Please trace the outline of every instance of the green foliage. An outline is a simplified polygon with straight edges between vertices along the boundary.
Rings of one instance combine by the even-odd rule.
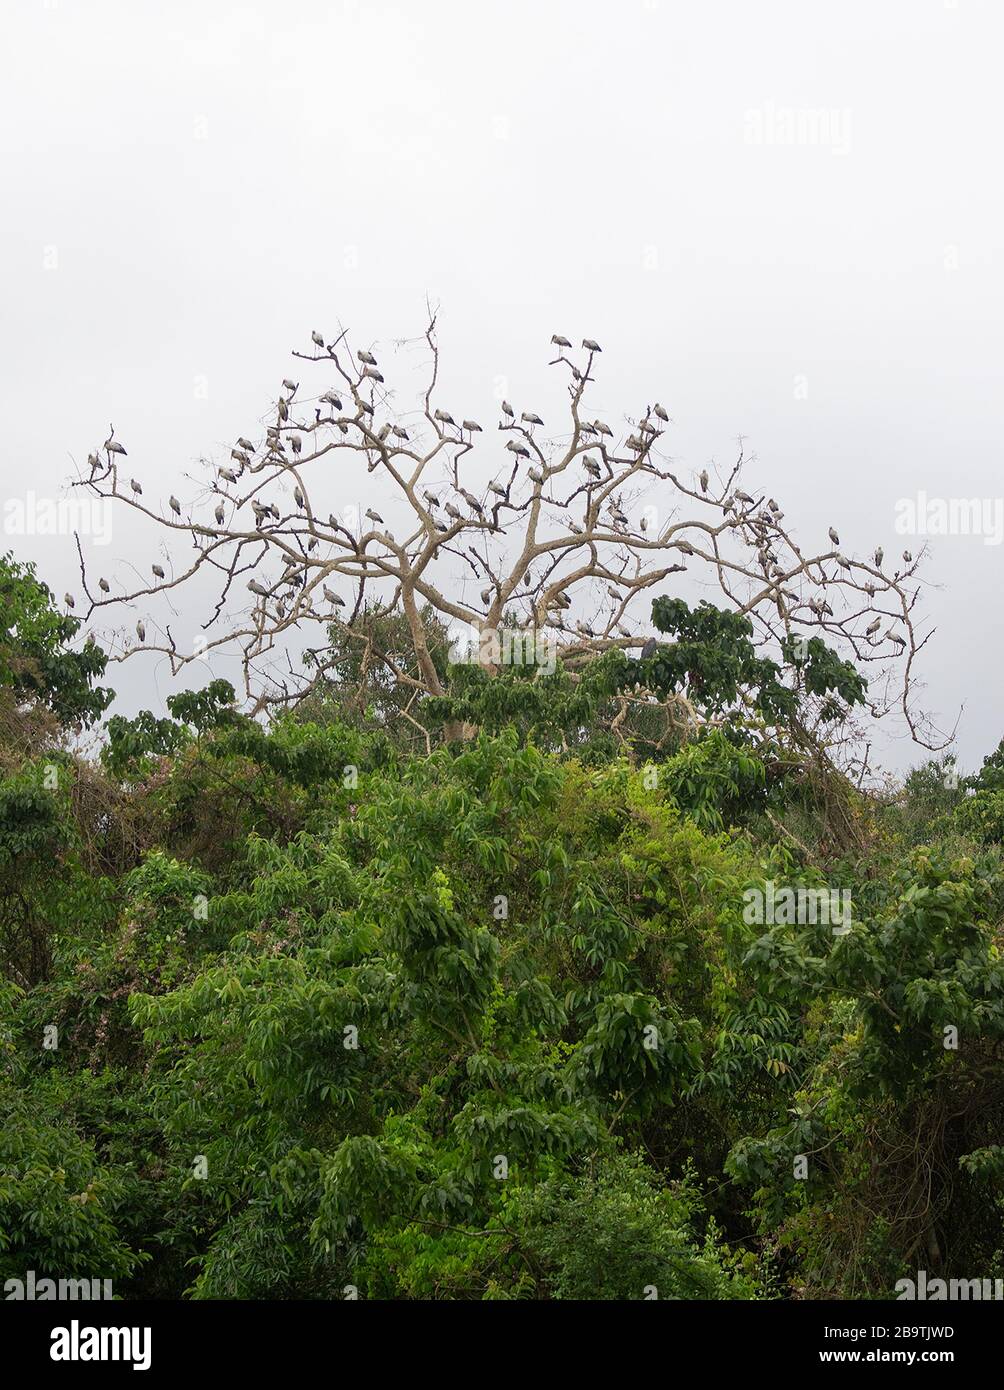
[[[692,1224],[702,1219],[702,1199],[686,1178],[670,1187],[664,1186],[640,1157],[615,1154],[604,1159],[586,1174],[555,1176],[533,1188],[520,1190],[506,1208],[507,1220],[520,1230],[520,1246],[538,1273],[537,1296],[573,1300],[707,1299],[711,1300],[750,1299],[762,1291],[721,1245],[714,1221],[708,1222],[703,1240],[695,1237]]]
[[[425,707],[437,722],[462,721],[494,734],[515,727],[523,738],[551,747],[581,743],[624,674],[624,657],[614,650],[590,663],[573,678],[559,663],[553,671],[544,666],[506,664],[491,673],[472,661],[451,666],[449,695],[426,700]]]
[[[130,1181],[122,1168],[102,1163],[93,1145],[62,1111],[60,1094],[40,1085],[28,1096],[6,1080],[0,1077],[0,1284],[6,1278],[24,1278],[31,1268],[38,1278],[98,1278],[116,1281],[132,1273],[145,1256],[131,1248],[121,1228],[122,1210],[130,1195]]]
[[[974,777],[967,780],[967,785],[979,791],[1004,791],[1004,738],[995,750],[984,759],[980,772]]]
[[[781,1227],[785,1240],[800,1248],[811,1277],[828,1292],[880,1295],[911,1255],[910,1241],[927,1240],[932,1219],[948,1239],[951,1208],[960,1227],[977,1227],[983,1219],[949,1175],[959,1169],[984,1178],[996,1162],[980,1138],[998,1127],[1004,1100],[999,1069],[984,1072],[982,1059],[995,1053],[1004,1037],[1004,966],[988,922],[1002,910],[999,880],[979,873],[970,859],[950,860],[918,850],[894,878],[885,909],[873,920],[857,920],[849,933],[829,938],[823,926],[774,926],[751,947],[745,960],[761,990],[791,1009],[807,998],[833,1001],[826,1010],[817,1004],[807,1068],[789,1116],[758,1139],[748,1135],[734,1146],[726,1167],[737,1180],[754,1185],[762,1224]],[[890,1190],[904,1194],[921,1190],[909,1234],[886,1223]],[[799,1154],[808,1156],[808,1174],[800,1181],[794,1165]],[[923,1153],[932,1144],[939,1157],[933,1170]],[[856,1264],[840,1266],[852,1249]]]
[[[678,804],[698,825],[712,830],[721,829],[725,823],[750,813],[764,804],[767,778],[764,762],[750,747],[731,741],[722,730],[713,729],[705,736],[688,744],[659,768],[659,776]]]
[[[234,690],[228,681],[216,680],[199,692],[188,691],[168,696],[166,702],[173,719],[159,719],[149,711],[142,711],[132,720],[114,715],[105,726],[108,741],[102,749],[102,762],[115,777],[137,777],[150,773],[156,759],[175,754],[199,735],[212,730],[223,729],[246,722],[233,710]]]
[[[685,692],[693,705],[705,714],[718,714],[746,703],[772,724],[788,722],[799,709],[799,691],[783,683],[781,667],[768,658],[757,655],[751,620],[739,613],[722,610],[704,600],[694,610],[681,599],[658,598],[653,605],[653,620],[658,631],[676,640],[661,644],[649,658],[628,663],[624,684],[639,682],[660,693]],[[782,655],[798,676],[804,693],[821,699],[823,718],[840,718],[849,706],[864,703],[865,681],[849,662],[843,661],[817,637],[800,644],[793,637],[785,640]]]
[[[901,794],[890,808],[889,820],[901,820],[905,832],[913,843],[927,842],[934,833],[944,834],[952,829],[951,814],[965,796],[965,780],[959,777],[953,756],[929,759],[925,764],[911,770],[905,780]]]
[[[35,776],[28,774],[0,779],[0,875],[24,868],[26,861],[46,853],[52,854],[63,833],[58,800],[51,792],[44,790]]]
[[[38,704],[50,711],[62,725],[89,724],[99,718],[113,697],[112,691],[94,684],[105,672],[107,657],[89,637],[77,651],[70,646],[80,627],[79,619],[57,612],[50,589],[35,577],[35,566],[20,564],[9,554],[0,557],[0,686],[8,686],[18,704]]]
[[[415,662],[413,638],[405,614],[375,606],[363,606],[352,624],[352,637],[343,624],[332,624],[327,631],[328,646],[309,660],[321,679],[301,708],[301,718],[317,724],[331,722],[365,731],[371,738],[376,730],[397,750],[425,751],[425,731],[436,737],[442,728],[431,703],[423,699],[416,700],[414,689],[396,680],[391,666],[413,678],[420,675]],[[420,611],[430,658],[441,684],[450,685],[450,633],[435,610],[427,606]]]
[[[799,747],[803,701],[843,713],[863,697],[863,682],[820,643],[784,652],[785,667],[758,656],[746,618],[664,599],[655,606],[667,642],[640,664],[615,653],[577,671],[484,670],[443,664],[445,696],[415,703],[418,731],[348,643],[312,707],[266,724],[238,713],[226,682],[171,697],[168,718],[110,719],[100,767],[69,755],[12,758],[0,776],[0,1264],[6,1276],[112,1277],[122,1297],[476,1299],[882,1297],[919,1263],[969,1276],[1001,1265],[1004,1000],[1000,790],[993,760],[960,792],[937,763],[913,773],[901,795],[872,803],[833,773],[825,794],[862,833],[855,853],[818,861],[796,836],[775,837],[777,817],[818,815]],[[743,896],[768,881],[852,892],[850,931],[816,920],[748,923]],[[609,712],[636,682],[716,718],[667,740],[639,721],[615,749]],[[423,733],[463,723],[478,731],[427,751]],[[395,641],[381,614],[367,615],[381,642]]]
[[[824,718],[839,718],[847,707],[865,702],[867,683],[849,661],[841,660],[820,638],[814,637],[803,643],[790,637],[785,641],[783,649],[785,658],[800,671],[806,693],[822,699]],[[830,698],[834,693],[840,700]]]
[[[1001,844],[1004,840],[1004,791],[982,790],[960,800],[954,812],[955,823],[963,833],[982,844]]]

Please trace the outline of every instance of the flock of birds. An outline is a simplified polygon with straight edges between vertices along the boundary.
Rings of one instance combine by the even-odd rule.
[[[540,500],[567,510],[569,503],[541,495],[550,473],[532,463],[543,460],[532,432],[545,424],[535,411],[517,411],[508,400],[501,401],[499,429],[516,432],[504,445],[515,461],[507,486],[491,480],[482,499],[454,480],[453,491],[469,510],[467,517],[453,498],[441,501],[440,490],[422,489],[430,523],[440,538],[454,536],[474,521],[499,533],[499,507],[512,505],[511,490],[522,462]],[[606,521],[593,497],[596,489],[617,479],[606,454],[615,432],[603,420],[576,421],[587,450],[594,438],[605,466],[587,452],[581,458],[585,481],[572,494],[586,496],[581,520],[565,517],[571,546],[591,540],[640,540],[646,537],[649,522],[643,517],[634,532],[620,496],[606,495]],[[368,454],[368,471],[373,472],[388,449],[410,444],[409,432],[400,424],[388,423],[378,429],[373,422],[375,407],[359,393],[367,383],[385,383],[374,353],[357,349],[358,380],[349,386],[357,409],[355,417],[343,415],[345,391],[328,390],[318,397],[313,427],[336,426],[344,435],[355,425]],[[302,457],[304,426],[291,420],[299,383],[284,377],[276,409],[276,423],[267,426],[261,448],[242,435],[231,449],[231,464],[218,468],[218,480],[233,488],[245,472],[257,472],[271,465],[282,469],[293,466]],[[784,514],[773,498],[759,499],[738,488],[719,502],[725,519],[755,546],[764,575],[774,581],[773,597],[782,618],[790,615],[783,602],[783,582],[792,576],[781,567],[772,545],[781,536],[801,555],[779,526]],[[670,416],[658,401],[632,429],[623,446],[641,470],[657,471],[646,460]],[[263,602],[275,601],[278,619],[285,620],[287,601],[307,584],[305,556],[303,564],[287,558],[285,571],[271,588],[253,577],[246,588]],[[474,419],[462,418],[459,425],[450,412],[436,407],[431,416],[440,431],[457,430],[457,442],[468,447],[483,428]],[[578,383],[588,379],[593,356],[603,351],[595,339],[583,338],[581,348],[590,355],[584,376],[564,354],[574,346],[566,336],[554,333],[550,340]],[[283,521],[278,505],[249,496],[257,530],[263,533]],[[903,649],[906,641],[891,627],[879,638],[882,618],[874,618],[863,634],[870,646],[887,639]],[[117,460],[128,456],[112,425],[102,447],[110,473]],[[547,618],[560,628],[565,628],[559,615],[572,607],[572,597],[563,589],[553,594]],[[242,506],[218,485],[214,515],[217,527],[224,528],[228,504]],[[838,569],[850,573],[856,564],[842,555],[838,533],[831,525],[828,532]],[[834,614],[825,598],[810,598],[807,605],[820,623]],[[349,539],[357,556],[363,553],[367,538],[354,538],[331,514],[329,526]],[[324,582],[320,591],[332,608],[346,608],[345,600]],[[307,500],[298,480],[292,490],[297,512],[310,515]],[[486,610],[500,597],[497,581],[479,592]],[[701,497],[712,503],[708,469],[696,474]],[[104,467],[99,450],[87,455],[92,482]],[[310,336],[314,345],[330,356],[333,348],[316,329]],[[386,527],[383,516],[372,506],[363,513],[374,526]],[[686,557],[698,553],[685,538],[670,543]],[[167,504],[178,521],[184,516],[181,501],[171,493]],[[158,585],[168,582],[164,566],[155,562],[150,568]],[[614,605],[624,604],[624,594],[608,584],[606,594]],[[135,500],[143,497],[143,484],[132,476],[128,485]],[[585,638],[597,635],[589,625],[578,620],[574,629]],[[881,547],[872,556],[876,570],[881,572],[884,556]],[[135,624],[140,644],[147,639],[143,619]],[[112,592],[104,576],[97,581],[103,596]],[[315,551],[319,537],[310,533],[306,550]],[[523,577],[525,590],[532,586],[533,576],[528,568]],[[867,582],[860,586],[873,598],[876,585]],[[74,595],[65,593],[66,607],[75,608]],[[651,639],[642,646],[642,656],[654,650]],[[632,635],[619,622],[615,629],[628,638]],[[616,460],[627,469],[633,464],[630,457]],[[394,546],[393,533],[384,531],[384,539]],[[820,582],[830,582],[820,563]],[[468,553],[485,564],[472,545]],[[902,557],[909,564],[913,558],[907,550]],[[486,507],[493,511],[486,523]]]

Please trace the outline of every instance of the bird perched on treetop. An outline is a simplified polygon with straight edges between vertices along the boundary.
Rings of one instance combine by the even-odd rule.
[[[114,426],[110,423],[110,434],[103,447],[109,454],[113,453],[125,456],[127,453],[126,449],[114,439]]]

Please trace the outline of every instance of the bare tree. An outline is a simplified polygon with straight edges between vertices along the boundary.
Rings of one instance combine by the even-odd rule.
[[[166,510],[148,498],[149,485],[130,475],[114,428],[77,484],[145,515],[177,548],[147,583],[115,592],[104,577],[93,588],[81,551],[81,577],[90,617],[128,605],[140,611],[136,642],[115,639],[111,659],[124,660],[141,648],[166,654],[174,673],[219,647],[239,652],[251,712],[300,700],[328,676],[332,625],[416,697],[444,692],[430,649],[426,614],[483,635],[513,625],[548,639],[570,672],[612,647],[632,653],[646,642],[647,596],[688,567],[710,581],[719,599],[751,618],[759,643],[824,634],[857,663],[872,666],[872,714],[899,706],[915,739],[926,743],[926,728],[912,704],[914,658],[929,637],[915,626],[918,560],[906,553],[890,573],[880,550],[866,559],[848,557],[832,527],[824,547],[801,550],[774,498],[743,489],[743,448],[730,468],[683,478],[662,449],[669,413],[655,402],[620,424],[592,417],[586,403],[602,349],[590,338],[578,350],[556,333],[551,366],[567,375],[568,417],[560,434],[546,435],[541,417],[503,401],[493,438],[476,422],[439,404],[436,323],[432,314],[420,346],[428,362],[418,410],[398,413],[374,351],[350,348],[347,331],[328,341],[315,330],[310,352],[293,351],[298,368],[319,374],[312,395],[288,378],[261,429],[240,437],[194,505],[171,497]],[[213,581],[213,603],[194,651],[181,650],[168,622],[155,623],[149,606],[197,579]],[[405,616],[412,650],[404,655],[374,649],[368,616],[375,608]],[[366,479],[366,506],[337,512],[325,498],[344,496]],[[403,534],[395,536],[379,511],[386,496],[406,518]],[[498,659],[491,643],[482,643],[478,658],[489,671]],[[474,485],[478,462],[488,455],[490,480]],[[641,509],[655,490],[662,508]],[[182,545],[195,547],[191,560],[181,562]],[[290,657],[299,642],[302,670]]]

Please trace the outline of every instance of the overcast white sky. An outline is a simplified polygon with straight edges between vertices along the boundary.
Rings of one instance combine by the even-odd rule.
[[[976,0],[789,0],[630,0],[619,4],[582,0],[461,0],[138,4],[133,0],[5,0],[0,95],[3,422],[0,465],[4,497],[54,496],[113,421],[138,476],[179,496],[199,454],[221,453],[259,421],[312,327],[350,326],[358,343],[381,344],[422,332],[426,294],[440,301],[444,401],[456,411],[493,421],[497,377],[525,407],[557,399],[546,365],[549,334],[592,335],[604,345],[597,410],[615,416],[658,397],[673,416],[665,444],[682,468],[730,462],[740,433],[758,461],[746,477],[780,498],[797,537],[816,545],[834,523],[849,554],[904,548],[894,529],[896,499],[912,496],[1001,498],[1002,303],[1001,80],[1004,7]],[[949,727],[964,704],[958,745],[962,766],[973,767],[1000,739],[1002,547],[970,535],[931,539],[926,608],[938,632],[921,659],[927,706]],[[70,539],[0,536],[60,593],[78,578]],[[168,685],[155,657],[114,669],[126,710],[159,703]],[[110,569],[149,560],[149,533],[121,522],[108,549]],[[900,767],[920,758],[901,742],[888,755]]]

